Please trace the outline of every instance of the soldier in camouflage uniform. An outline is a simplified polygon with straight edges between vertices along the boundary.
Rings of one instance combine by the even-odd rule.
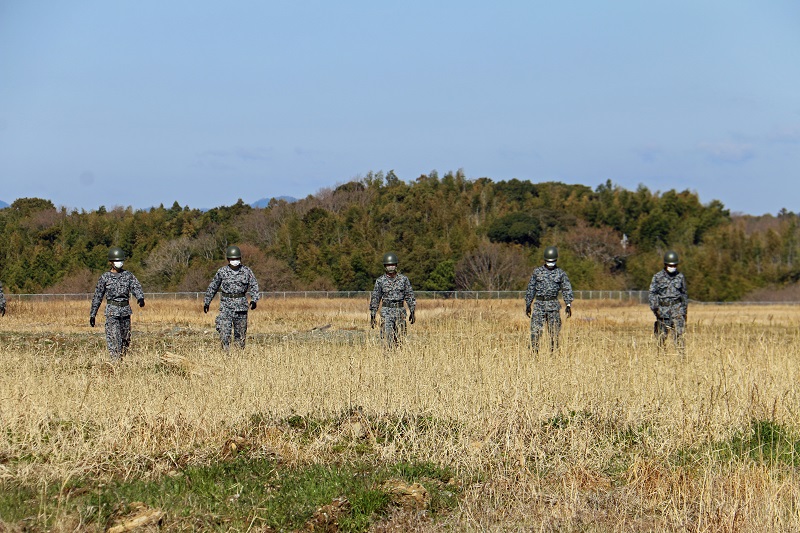
[[[409,306],[409,320],[410,324],[415,324],[415,311],[416,301],[410,281],[406,276],[397,272],[398,257],[393,253],[386,253],[383,257],[385,273],[376,280],[369,304],[370,312],[370,323],[373,330],[376,325],[376,315],[380,304],[381,326],[381,338],[388,347],[393,348],[398,347],[406,331],[406,311],[404,307],[404,302]]]
[[[3,290],[2,282],[0,282],[0,316],[5,316],[6,310],[6,299]]]
[[[105,332],[107,345],[112,361],[117,362],[125,355],[130,344],[131,334],[131,319],[132,311],[129,301],[131,293],[137,300],[139,307],[145,307],[144,293],[141,284],[133,274],[123,268],[125,257],[124,251],[117,247],[111,247],[108,253],[108,260],[111,265],[110,271],[103,273],[97,283],[91,306],[89,323],[94,328],[97,313],[104,297],[108,300],[105,309]]]
[[[556,266],[558,255],[557,247],[547,247],[544,252],[545,265],[535,268],[526,289],[525,304],[525,314],[531,318],[531,349],[538,354],[539,340],[546,323],[550,334],[550,347],[552,353],[557,347],[561,327],[560,306],[557,295],[560,291],[566,305],[565,312],[567,318],[571,317],[571,304],[574,299],[572,288],[566,272]]]
[[[653,276],[649,291],[649,305],[656,318],[654,330],[659,347],[665,348],[667,336],[671,334],[677,347],[681,352],[685,349],[684,338],[688,306],[688,299],[685,276],[678,271],[679,257],[675,251],[667,251],[664,256],[664,268]]]
[[[220,337],[222,348],[226,351],[230,350],[231,330],[237,347],[244,349],[245,345],[248,321],[248,306],[247,295],[250,295],[249,309],[254,310],[260,297],[259,285],[251,269],[241,264],[241,252],[238,246],[228,246],[226,250],[227,265],[218,269],[205,294],[203,312],[208,313],[210,304],[216,293],[220,290],[220,311],[215,320],[216,329]]]

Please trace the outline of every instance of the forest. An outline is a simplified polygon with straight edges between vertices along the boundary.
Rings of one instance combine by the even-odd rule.
[[[49,199],[21,197],[0,211],[0,278],[7,293],[91,293],[98,276],[107,266],[107,249],[120,245],[128,256],[126,267],[137,275],[147,292],[204,291],[215,270],[224,264],[224,248],[232,243],[242,248],[243,262],[255,272],[262,291],[301,290],[370,290],[382,271],[381,258],[386,251],[395,252],[417,291],[476,290],[524,290],[532,269],[540,263],[545,246],[559,246],[559,266],[566,270],[576,290],[647,290],[653,274],[661,268],[663,253],[671,248],[679,253],[692,299],[702,301],[735,301],[768,294],[781,300],[781,295],[796,295],[800,274],[800,221],[794,212],[757,216],[731,214],[718,199],[705,203],[691,190],[655,192],[642,185],[632,192],[607,181],[594,188],[557,182],[495,181],[488,178],[467,179],[461,170],[440,175],[435,170],[406,183],[391,172],[378,171],[293,202],[272,199],[266,207],[253,207],[241,201],[205,211],[175,204],[142,210],[116,206],[88,211],[55,206]]]

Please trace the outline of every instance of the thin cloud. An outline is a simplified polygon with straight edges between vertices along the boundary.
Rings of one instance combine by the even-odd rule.
[[[755,157],[755,151],[753,146],[747,143],[727,142],[719,142],[717,143],[703,143],[698,146],[699,150],[710,160],[715,163],[740,164],[747,162]]]

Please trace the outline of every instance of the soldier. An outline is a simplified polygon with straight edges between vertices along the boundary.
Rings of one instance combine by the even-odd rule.
[[[131,293],[137,300],[139,307],[145,307],[144,293],[141,284],[133,274],[122,267],[126,258],[124,251],[118,247],[111,247],[108,252],[108,260],[111,265],[110,270],[103,273],[97,283],[91,306],[89,323],[91,327],[95,327],[96,315],[105,296],[107,300],[105,311],[105,332],[107,345],[112,361],[117,362],[125,355],[130,344],[131,334],[131,319],[132,311],[129,301]]]
[[[664,269],[659,271],[653,276],[649,291],[649,305],[655,316],[654,333],[660,348],[664,348],[668,334],[672,334],[676,345],[682,353],[685,347],[683,336],[685,331],[688,306],[688,300],[685,276],[678,271],[679,257],[675,251],[667,251],[664,256]]]
[[[538,353],[540,337],[546,322],[550,335],[550,347],[552,353],[557,347],[561,327],[560,306],[557,295],[560,291],[566,305],[565,312],[567,319],[571,317],[571,304],[574,299],[572,288],[568,277],[565,271],[557,267],[558,251],[554,245],[546,248],[544,252],[545,265],[535,268],[528,284],[525,299],[526,306],[525,311],[526,315],[531,318],[531,347],[534,353]],[[533,312],[531,307],[534,300]]]
[[[215,320],[216,329],[220,337],[222,348],[226,351],[230,350],[231,330],[237,347],[244,349],[245,345],[248,321],[248,305],[247,296],[249,292],[250,298],[249,310],[255,310],[260,296],[259,285],[251,269],[241,264],[241,252],[238,246],[228,246],[226,250],[227,265],[219,268],[207,289],[204,300],[203,313],[208,313],[210,304],[216,293],[221,290],[220,303],[220,311]]]
[[[6,299],[4,295],[3,289],[2,282],[0,282],[0,316],[5,316],[6,310]]]
[[[415,311],[416,301],[410,281],[406,276],[397,272],[398,260],[396,254],[390,252],[383,255],[383,262],[385,273],[376,280],[370,301],[370,326],[374,329],[376,325],[376,314],[380,304],[381,324],[381,338],[391,348],[398,347],[406,331],[406,311],[404,307],[404,302],[409,306],[409,320],[410,324],[415,324]]]

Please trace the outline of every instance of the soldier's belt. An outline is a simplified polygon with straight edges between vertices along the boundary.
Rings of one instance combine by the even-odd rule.
[[[402,308],[404,303],[403,301],[396,302],[392,302],[391,301],[387,302],[383,302],[383,306],[385,307],[394,308]]]
[[[129,305],[129,300],[113,300],[109,299],[106,304],[111,305],[117,307],[125,307]]]
[[[222,292],[222,296],[223,296],[227,298],[238,298],[245,297],[247,293],[241,292],[243,293],[230,293]]]
[[[660,306],[661,305],[670,305],[681,302],[681,298],[660,298],[658,301]]]
[[[555,297],[535,297],[536,301],[555,301],[558,299],[557,296]]]

